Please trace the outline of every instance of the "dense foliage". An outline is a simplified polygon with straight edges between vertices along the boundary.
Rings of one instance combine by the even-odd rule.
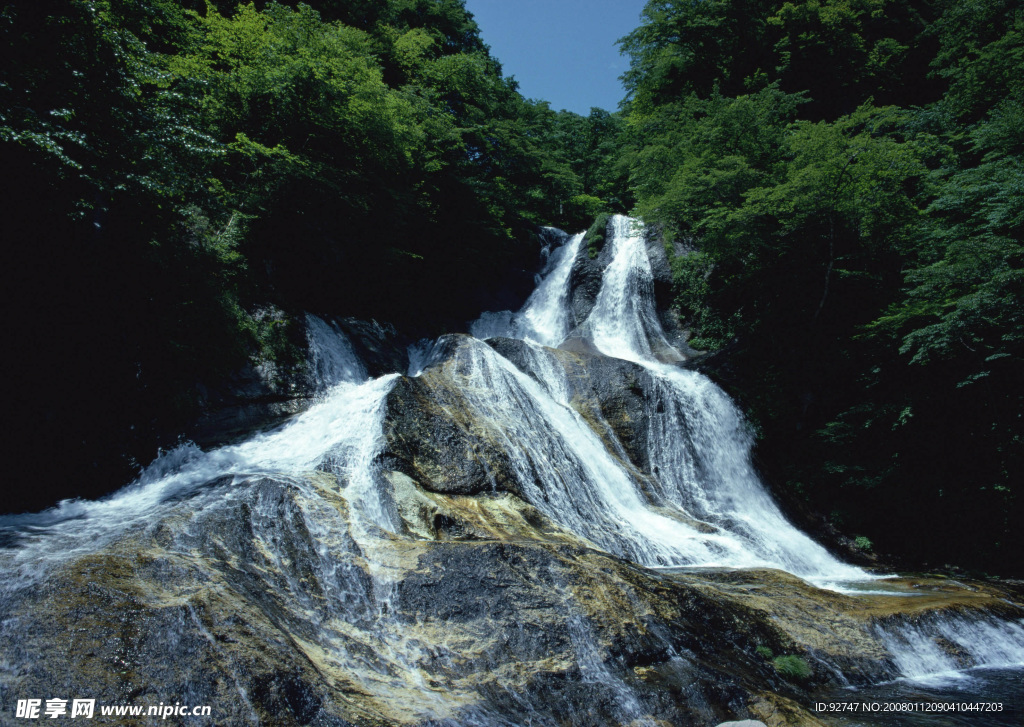
[[[19,0],[4,3],[0,15],[0,143],[6,211],[0,231],[8,250],[3,282],[12,307],[12,352],[10,461],[41,486],[21,488],[3,508],[43,507],[60,494],[90,495],[117,486],[155,453],[160,434],[178,432],[208,390],[245,367],[271,362],[285,372],[302,361],[302,331],[293,321],[305,310],[392,320],[417,333],[461,323],[485,306],[502,307],[528,291],[531,275],[507,275],[535,261],[537,224],[583,227],[605,206],[624,207],[607,181],[616,169],[598,162],[619,131],[620,119],[598,110],[586,118],[524,99],[490,55],[461,0],[377,0],[373,2],[217,3],[194,0],[71,0],[56,4]],[[112,461],[110,453],[128,449],[124,462]]]
[[[646,7],[643,25],[621,41],[631,57],[625,159],[640,215],[700,250],[674,261],[679,303],[694,325],[697,346],[732,351],[727,379],[750,407],[762,435],[762,462],[771,476],[827,514],[841,529],[922,564],[958,563],[993,573],[1024,569],[1024,300],[1024,42],[1024,9],[1009,0],[803,0],[784,3],[730,0],[687,3],[653,0]]]

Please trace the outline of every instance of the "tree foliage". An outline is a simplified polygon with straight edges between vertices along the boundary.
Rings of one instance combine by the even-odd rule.
[[[641,26],[621,41],[631,60],[625,152],[638,213],[697,250],[674,260],[678,299],[695,330],[697,346],[735,350],[734,386],[752,410],[763,437],[763,465],[794,494],[809,499],[842,527],[869,533],[880,547],[921,562],[960,563],[991,571],[1022,569],[1022,378],[1022,154],[1024,147],[1022,12],[1016,4],[999,0],[963,3],[884,0],[763,3],[724,0],[698,3],[649,2]]]
[[[196,0],[75,0],[54,4],[12,0],[0,11],[0,151],[5,169],[3,239],[16,242],[3,278],[14,312],[20,390],[12,418],[24,422],[24,436],[12,441],[18,462],[45,463],[36,478],[52,484],[16,507],[52,505],[52,492],[85,495],[112,488],[128,477],[134,460],[145,462],[196,410],[206,391],[248,365],[297,366],[302,333],[292,321],[305,310],[392,320],[421,335],[458,325],[484,307],[512,306],[531,277],[505,274],[533,264],[539,223],[584,227],[595,210],[626,204],[616,197],[601,159],[619,134],[619,117],[596,111],[588,119],[524,99],[482,41],[462,0],[383,0],[372,2],[200,2]],[[77,485],[62,484],[65,469],[87,473]],[[123,463],[109,454],[127,449]]]

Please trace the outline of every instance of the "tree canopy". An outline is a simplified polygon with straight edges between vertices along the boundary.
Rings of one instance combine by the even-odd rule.
[[[1024,473],[1022,458],[1022,246],[1021,167],[1024,138],[1022,9],[1009,1],[830,0],[772,3],[732,0],[686,3],[649,1],[641,25],[620,42],[629,56],[625,157],[638,213],[695,250],[674,260],[679,305],[695,329],[694,345],[733,351],[732,386],[750,407],[762,435],[762,463],[793,495],[832,515],[833,523],[919,563],[962,563],[981,569],[1023,569]]]
[[[0,151],[5,169],[3,239],[13,242],[3,278],[14,310],[19,392],[12,417],[25,423],[13,447],[16,461],[43,463],[39,479],[58,482],[67,467],[88,474],[75,493],[87,495],[113,487],[154,454],[159,432],[174,432],[196,409],[205,387],[248,365],[278,364],[284,369],[301,365],[301,329],[293,323],[306,311],[389,320],[423,335],[459,325],[485,307],[505,307],[525,292],[507,273],[534,264],[538,224],[585,227],[594,211],[613,204],[624,210],[598,158],[619,133],[619,118],[603,112],[584,118],[523,98],[489,52],[462,0],[376,0],[372,2],[208,2],[169,0],[69,0],[58,5],[12,0],[0,12]],[[53,445],[67,452],[63,459],[46,456]],[[101,453],[126,449],[125,462]]]

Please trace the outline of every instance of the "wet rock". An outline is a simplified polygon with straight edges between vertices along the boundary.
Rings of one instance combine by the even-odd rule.
[[[717,717],[722,693],[739,704],[751,690],[759,668],[737,646],[722,646],[735,632],[711,643],[703,635],[719,625],[719,616],[655,575],[578,545],[547,546],[530,542],[381,542],[376,568],[385,568],[394,587],[385,597],[369,579],[366,551],[346,535],[347,505],[328,477],[301,483],[261,479],[219,494],[228,502],[188,517],[196,503],[184,502],[154,529],[143,526],[90,556],[74,559],[52,572],[43,591],[23,591],[5,607],[5,624],[18,624],[19,640],[5,640],[5,663],[11,666],[8,695],[61,692],[93,695],[102,703],[156,704],[171,698],[187,703],[215,705],[217,723],[290,725],[473,724],[516,713],[519,704],[531,703],[543,723],[624,724],[651,715],[670,724],[703,724]],[[330,533],[312,533],[308,524],[324,517],[330,509],[339,520]],[[658,680],[638,678],[636,670],[658,670]],[[188,654],[188,659],[168,659],[167,654]]]
[[[436,370],[418,378],[403,378],[396,383],[388,398],[384,432],[386,445],[382,457],[395,469],[405,472],[427,489],[435,492],[468,495],[489,491],[518,491],[506,453],[500,445],[501,434],[494,423],[474,421],[469,414],[463,393],[455,382],[442,371]]]
[[[301,357],[302,329],[287,313],[273,306],[267,306],[256,312],[253,317],[262,324],[283,331],[289,342],[279,360],[250,361],[227,376],[195,382],[190,410],[184,419],[172,422],[173,416],[162,426],[174,428],[160,433],[161,444],[166,447],[176,439],[186,439],[206,448],[237,442],[254,432],[277,425],[308,406],[315,388],[306,378]]]
[[[966,668],[973,665],[973,661],[967,651],[959,645],[954,643],[948,639],[940,636],[933,639],[934,643],[961,668]]]
[[[612,245],[605,244],[595,257],[591,258],[586,245],[582,246],[574,261],[570,274],[568,295],[571,327],[575,328],[583,323],[592,311],[601,287],[603,272],[612,259]],[[610,239],[612,222],[609,218],[606,229],[606,239]]]
[[[690,350],[687,344],[688,332],[680,324],[678,311],[675,307],[674,283],[669,255],[661,230],[654,226],[648,226],[644,233],[644,241],[652,272],[655,307],[668,343],[686,354]]]
[[[238,442],[255,432],[275,426],[307,408],[312,402],[318,386],[307,366],[304,372],[301,366],[280,366],[272,362],[250,363],[215,386],[197,386],[199,415],[182,430],[182,436],[206,449]],[[408,347],[413,341],[390,324],[350,318],[330,318],[347,337],[356,355],[370,376],[376,377],[389,373],[406,371],[408,363]]]
[[[459,373],[460,359],[470,355],[470,347],[483,345],[461,335],[444,337],[433,352],[435,363],[422,377],[398,380],[389,397],[385,426],[386,447],[383,455],[391,468],[403,471],[430,491],[466,495],[487,492],[511,492],[521,495],[506,445],[506,435],[502,423],[475,418]],[[648,372],[634,363],[602,356],[584,355],[553,349],[546,349],[564,370],[569,382],[572,405],[579,411],[608,447],[643,473],[649,474],[647,408],[647,395],[653,388]],[[544,375],[531,365],[531,349],[524,341],[497,338],[488,340],[488,345],[539,382]]]
[[[391,471],[384,474],[390,485],[397,515],[410,535],[427,540],[530,540],[538,542],[553,542],[580,545],[580,538],[553,522],[537,509],[511,493],[484,493],[474,496],[467,496],[436,493],[420,486],[408,476],[398,471]]]
[[[408,365],[408,346],[415,341],[396,329],[394,325],[373,320],[367,321],[354,318],[336,318],[335,321],[351,342],[355,352],[371,377],[376,377],[390,373],[399,372],[404,373]]]
[[[748,709],[752,716],[756,718],[767,727],[826,727],[826,723],[816,718],[797,702],[775,693],[767,692],[756,696],[748,705]]]
[[[0,615],[5,676],[0,705],[6,715],[20,695],[89,695],[104,704],[210,703],[217,724],[330,725],[505,725],[528,704],[536,725],[717,725],[726,720],[758,720],[766,726],[822,724],[802,706],[811,702],[803,687],[787,683],[756,650],[758,645],[840,667],[847,676],[885,668],[872,624],[951,608],[966,614],[996,609],[1019,614],[995,586],[910,581],[923,595],[916,598],[878,596],[857,598],[820,591],[781,571],[652,571],[596,550],[550,521],[512,493],[446,494],[430,492],[409,476],[394,469],[382,475],[406,534],[392,535],[379,529],[349,502],[351,486],[324,472],[298,477],[225,478],[164,510],[157,521],[136,523],[115,540],[54,566],[38,587],[9,590]],[[817,683],[829,680],[828,669],[815,667]]]
[[[584,248],[577,256],[570,273],[569,286],[569,299],[570,321],[572,328],[581,325],[586,319],[592,310],[600,289],[603,267],[597,259],[591,259]]]
[[[196,385],[198,415],[182,430],[183,437],[205,448],[237,442],[256,431],[274,426],[306,408],[310,403],[314,388],[297,367],[281,366],[270,360],[257,364],[250,363],[215,385]]]

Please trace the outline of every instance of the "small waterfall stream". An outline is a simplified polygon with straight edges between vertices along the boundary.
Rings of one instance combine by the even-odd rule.
[[[654,295],[651,265],[644,244],[642,226],[635,220],[619,215],[612,219],[613,233],[611,237],[612,258],[606,270],[593,310],[581,327],[584,336],[590,339],[597,349],[606,355],[645,364],[653,362],[655,350],[669,348],[654,308]]]
[[[306,319],[312,373],[318,387],[322,391],[341,382],[356,384],[366,381],[369,377],[364,366],[355,353],[348,339],[335,323],[328,324],[320,318],[308,313]]]
[[[570,329],[567,305],[569,275],[585,235],[581,233],[568,237],[560,231],[546,228],[544,254],[547,261],[540,273],[536,288],[518,313],[507,311],[483,313],[480,318],[470,324],[470,333],[480,340],[498,336],[530,340],[548,346],[556,346],[564,340]]]
[[[947,680],[961,678],[965,669],[1024,667],[1024,620],[1014,622],[1001,620],[994,617],[953,613],[949,614],[929,614],[916,622],[877,623],[875,630],[885,644],[902,676],[918,681],[940,683]]]
[[[570,299],[573,266],[583,251],[583,236],[545,230],[546,263],[533,293],[519,312],[487,312],[469,326],[474,337],[421,342],[410,348],[406,379],[396,372],[372,379],[339,326],[309,314],[310,372],[318,384],[315,403],[288,422],[236,444],[204,452],[190,443],[162,455],[131,485],[100,501],[66,501],[43,513],[1,517],[0,637],[18,644],[23,604],[65,565],[103,553],[160,551],[162,557],[189,562],[220,588],[244,594],[334,689],[368,696],[367,705],[346,706],[350,715],[401,715],[403,722],[485,726],[522,724],[509,710],[521,710],[531,724],[659,724],[649,716],[653,707],[620,674],[633,668],[610,648],[554,560],[539,571],[548,582],[543,602],[563,617],[558,635],[478,633],[471,639],[430,618],[405,581],[417,578],[438,589],[459,567],[412,529],[403,513],[428,506],[428,494],[401,492],[401,479],[382,465],[389,398],[401,381],[414,380],[439,402],[447,386],[458,385],[458,418],[485,426],[489,445],[501,451],[510,490],[577,543],[652,569],[775,568],[837,592],[875,577],[840,561],[788,522],[759,479],[750,459],[751,437],[735,404],[708,377],[680,366],[657,318],[651,265],[641,225],[627,217],[614,217],[601,285],[586,320],[574,322]],[[874,635],[886,648],[898,674],[916,679],[980,666],[1017,667],[1024,664],[1024,622],[936,613],[914,622],[896,620],[876,623]],[[517,667],[498,663],[493,681],[461,670],[501,654],[515,666],[519,649],[534,648],[537,638],[552,638],[575,662],[563,668],[593,693],[593,712],[579,706],[542,709],[506,683]],[[632,380],[642,404],[631,421],[643,451],[628,451],[607,419],[592,405],[571,367],[598,360]],[[241,721],[257,715],[245,684],[252,667],[221,653],[226,639],[191,605],[165,636],[177,643],[192,637],[217,658],[241,699]],[[684,649],[662,645],[681,681],[691,683]],[[0,658],[0,679],[28,673],[20,655]],[[467,541],[497,563],[527,557]],[[198,701],[213,689],[198,676],[186,680]],[[487,503],[505,502],[493,477]],[[586,343],[584,354],[559,349],[568,341]],[[491,570],[465,576],[475,583],[496,577]],[[709,716],[714,711],[694,688],[693,698]],[[310,699],[287,702],[300,717]],[[455,603],[451,623],[463,617]]]

